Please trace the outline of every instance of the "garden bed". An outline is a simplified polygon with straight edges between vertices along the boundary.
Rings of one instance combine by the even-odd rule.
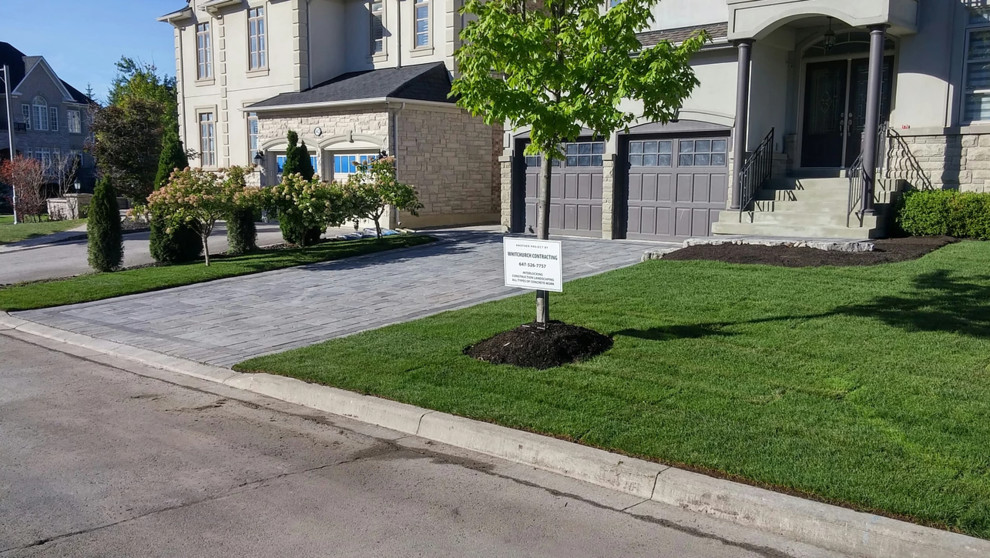
[[[876,240],[874,250],[869,252],[846,252],[803,247],[771,246],[744,244],[697,245],[684,248],[663,255],[663,260],[704,260],[740,264],[757,264],[790,267],[853,266],[866,266],[914,260],[945,246],[958,241],[951,237],[939,236],[937,237],[911,237]]]

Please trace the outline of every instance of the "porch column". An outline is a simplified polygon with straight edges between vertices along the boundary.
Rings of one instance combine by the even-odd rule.
[[[876,165],[877,138],[879,130],[880,104],[882,85],[882,71],[886,25],[869,26],[870,36],[870,51],[867,96],[863,144],[863,187],[862,210],[865,215],[875,215],[874,198]]]
[[[740,173],[745,160],[746,146],[748,131],[748,115],[750,91],[751,54],[753,42],[752,38],[736,41],[738,56],[737,91],[735,126],[733,137],[733,158],[732,197],[730,209],[739,209],[741,204]]]

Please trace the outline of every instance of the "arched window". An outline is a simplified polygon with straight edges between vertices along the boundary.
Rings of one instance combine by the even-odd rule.
[[[47,102],[42,96],[37,96],[32,100],[33,125],[34,129],[46,131],[49,129],[49,115]]]

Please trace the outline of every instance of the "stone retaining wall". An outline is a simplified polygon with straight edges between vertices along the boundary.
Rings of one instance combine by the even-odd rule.
[[[891,131],[886,152],[889,167],[883,172],[886,178],[901,179],[918,189],[957,189],[968,192],[990,192],[990,129],[985,133],[968,133],[917,135]]]

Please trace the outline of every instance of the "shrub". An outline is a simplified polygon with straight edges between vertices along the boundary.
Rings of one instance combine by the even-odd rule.
[[[963,238],[990,240],[990,194],[964,193],[953,190],[927,190],[925,191],[909,191],[905,193],[897,207],[896,222],[905,233],[914,236],[947,235]]]
[[[154,185],[156,189],[161,187],[167,184],[173,171],[189,167],[188,158],[178,134],[178,129],[171,128],[164,133],[162,149],[158,164],[157,172]]]
[[[306,180],[299,174],[283,175],[282,183],[264,190],[266,205],[277,212],[284,240],[289,243],[304,246],[314,243],[328,226],[341,224],[351,216],[344,202],[343,191],[339,185],[313,180]]]
[[[374,220],[378,239],[382,236],[380,220],[388,206],[392,206],[399,210],[409,211],[414,216],[424,206],[419,202],[416,190],[412,186],[398,182],[396,176],[395,161],[393,157],[380,157],[366,163],[357,164],[358,172],[349,178],[346,190],[351,212],[356,216]]]
[[[47,212],[47,203],[43,193],[43,186],[45,179],[44,169],[39,161],[18,155],[12,160],[4,161],[0,167],[0,180],[11,187],[10,195],[12,199],[14,212],[19,222],[41,222],[41,216]]]
[[[257,233],[255,224],[257,207],[247,204],[242,204],[237,207],[226,217],[227,227],[228,253],[235,254],[247,253],[257,249]],[[228,173],[228,179],[237,182],[244,189],[244,171],[239,167],[232,167]]]
[[[190,226],[184,223],[170,229],[165,219],[161,216],[152,215],[150,221],[150,251],[152,256],[157,262],[165,264],[173,264],[189,262],[198,258],[202,253],[203,249],[199,234]]]
[[[118,270],[123,262],[123,249],[120,214],[116,200],[116,193],[109,177],[105,177],[100,180],[95,189],[90,205],[87,225],[88,239],[88,255],[89,265],[95,270],[104,272]]]

